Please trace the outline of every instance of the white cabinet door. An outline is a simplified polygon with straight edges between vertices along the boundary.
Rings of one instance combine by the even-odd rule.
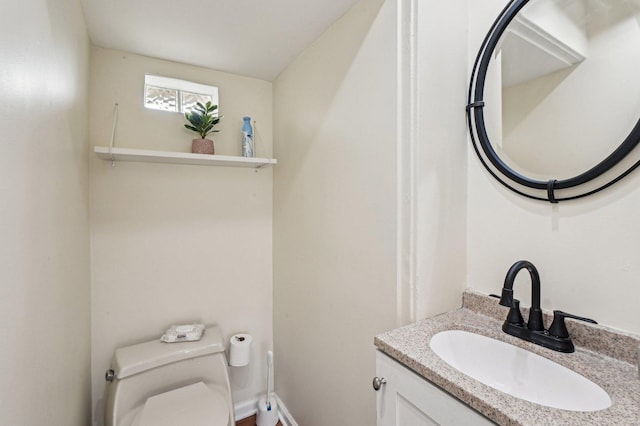
[[[378,350],[376,356],[376,376],[387,380],[377,393],[377,426],[429,426],[433,425],[452,426],[496,425],[488,419],[431,383]]]

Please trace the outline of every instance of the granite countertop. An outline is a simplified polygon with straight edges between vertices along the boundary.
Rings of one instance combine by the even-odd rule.
[[[465,292],[463,299],[463,308],[381,334],[375,337],[374,343],[377,348],[500,425],[640,425],[640,382],[637,361],[637,351],[640,344],[640,336],[600,326],[567,320],[567,326],[576,346],[576,352],[569,354],[556,352],[508,335],[500,330],[508,309],[498,305],[497,300],[477,293]],[[460,372],[443,361],[429,347],[430,338],[439,332],[453,329],[464,330],[483,335],[515,345],[552,360],[584,376],[602,387],[611,396],[612,406],[607,409],[593,412],[575,412],[552,408],[525,401],[492,388]],[[550,317],[545,313],[545,324],[550,324]],[[529,315],[523,308],[523,315],[526,319]]]

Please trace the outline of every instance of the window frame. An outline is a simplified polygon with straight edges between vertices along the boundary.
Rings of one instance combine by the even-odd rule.
[[[183,93],[186,92],[193,94],[207,96],[211,96],[213,105],[219,105],[218,87],[170,77],[166,77],[152,74],[145,74],[144,92],[143,99],[143,104],[146,109],[184,114],[185,112],[183,102]],[[176,109],[172,110],[152,107],[147,101],[148,86],[151,86],[176,91]]]

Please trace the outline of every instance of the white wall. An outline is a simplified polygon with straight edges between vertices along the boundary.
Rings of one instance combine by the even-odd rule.
[[[281,74],[274,83],[275,115],[275,152],[279,160],[274,177],[274,316],[276,390],[298,423],[307,426],[336,424],[353,425],[375,424],[375,395],[370,384],[375,368],[373,335],[395,326],[396,276],[396,13],[393,1],[365,0],[340,19]]]
[[[497,293],[502,286],[506,272],[512,263],[520,259],[528,259],[538,267],[541,276],[542,306],[547,309],[560,309],[580,315],[591,317],[604,324],[636,332],[640,331],[640,317],[638,313],[640,264],[637,260],[637,254],[640,250],[640,228],[637,221],[637,212],[640,207],[640,192],[636,189],[640,183],[640,174],[636,173],[602,193],[582,200],[563,203],[557,206],[527,200],[509,192],[494,181],[482,167],[471,150],[469,154],[468,241],[468,284],[471,289],[487,293]],[[481,39],[504,2],[500,0],[470,3],[470,50],[470,59],[474,58]],[[514,287],[518,298],[529,301],[530,286],[524,276]]]
[[[254,342],[251,367],[230,369],[234,402],[241,402],[254,397],[265,387],[264,355],[272,346],[272,169],[259,170],[218,167],[118,162],[115,167],[91,154],[92,292],[92,375],[94,407],[99,411],[104,387],[103,377],[116,347],[156,338],[171,324],[195,321],[219,325],[226,339],[239,331],[253,334]],[[272,85],[268,82],[101,48],[93,48],[91,53],[90,114],[91,145],[109,145],[114,105],[120,103],[116,146],[188,152],[194,134],[183,128],[184,119],[180,114],[144,109],[142,98],[145,72],[219,86],[222,133],[214,134],[217,154],[240,155],[242,115],[248,115],[257,120],[257,155],[270,157],[272,149]]]
[[[447,5],[430,2],[363,0],[289,66],[274,83],[276,152],[280,162],[275,170],[274,195],[274,325],[276,356],[276,389],[300,425],[348,424],[363,425],[375,424],[375,394],[369,386],[374,370],[373,335],[417,319],[458,307],[465,280],[465,189],[466,135],[464,117],[466,66],[456,69],[438,67],[442,60],[467,63],[466,2]]]
[[[88,172],[87,113],[89,43],[79,2],[75,0],[48,1],[26,0],[18,2],[4,2],[0,8],[0,128],[0,266],[3,275],[0,285],[0,321],[4,329],[0,351],[0,425],[86,425],[90,418],[90,360]]]
[[[467,1],[443,2],[436,0],[418,0],[417,5],[417,86],[417,141],[414,155],[416,163],[416,271],[415,320],[424,318],[455,309],[461,305],[460,293],[465,289],[466,271],[466,219],[467,173],[466,169],[467,135],[465,124],[466,86],[467,75],[466,69],[468,34],[467,29]]]

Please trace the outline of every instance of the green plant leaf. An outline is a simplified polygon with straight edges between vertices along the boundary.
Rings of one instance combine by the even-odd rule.
[[[214,132],[219,132],[219,130],[213,130],[214,126],[218,124],[223,117],[213,113],[218,109],[218,105],[214,105],[208,100],[204,106],[201,102],[197,102],[192,111],[185,114],[185,118],[190,124],[183,125],[188,129],[198,133],[203,138],[205,138],[207,134]]]

